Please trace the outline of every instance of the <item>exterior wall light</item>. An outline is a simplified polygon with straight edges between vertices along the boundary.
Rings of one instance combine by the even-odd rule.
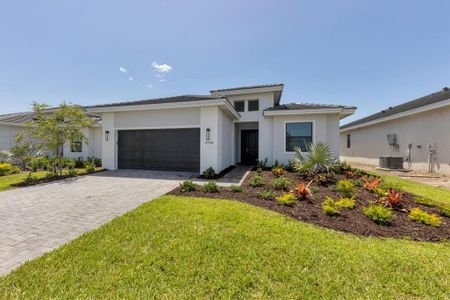
[[[206,140],[209,141],[210,141],[210,130],[211,132],[210,128],[207,128],[206,131]]]
[[[105,133],[105,141],[109,141],[109,134],[110,132],[106,130]]]

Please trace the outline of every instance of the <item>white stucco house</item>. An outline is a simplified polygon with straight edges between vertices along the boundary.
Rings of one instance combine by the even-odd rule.
[[[108,169],[141,169],[182,170],[200,172],[211,166],[217,173],[236,163],[253,163],[258,159],[268,159],[268,164],[273,164],[275,160],[286,164],[293,155],[293,147],[298,146],[305,149],[307,143],[321,141],[328,143],[338,158],[339,156],[339,123],[341,119],[354,113],[356,108],[342,105],[326,105],[302,103],[280,104],[284,84],[270,84],[209,91],[209,95],[190,95],[89,106],[85,107],[86,111],[98,117],[92,129],[86,129],[85,133],[89,139],[88,145],[75,142],[64,148],[64,155],[70,157],[83,157],[94,156],[102,159],[103,166]],[[23,128],[25,122],[32,119],[31,113],[0,115],[0,150],[8,149],[14,144],[14,136]]]
[[[379,157],[386,156],[401,157],[404,161],[404,167],[417,171],[450,173],[450,88],[444,88],[439,91],[423,97],[386,109],[374,114],[347,124],[340,128],[340,147],[341,159],[350,162],[357,162],[372,165],[379,165]]]

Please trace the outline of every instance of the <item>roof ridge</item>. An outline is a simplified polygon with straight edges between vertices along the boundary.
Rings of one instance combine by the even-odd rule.
[[[280,86],[284,87],[284,84],[282,83],[272,83],[268,84],[261,84],[245,86],[241,86],[229,88],[216,89],[210,90],[211,93],[215,92],[230,91],[244,89],[260,88],[269,87],[273,87]]]

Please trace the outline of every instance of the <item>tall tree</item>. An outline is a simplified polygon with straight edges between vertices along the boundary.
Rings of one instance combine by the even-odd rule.
[[[83,142],[88,143],[87,137],[83,134],[82,129],[92,127],[93,119],[84,112],[79,106],[68,104],[64,102],[54,109],[49,109],[47,105],[33,102],[33,110],[35,115],[34,120],[27,123],[26,132],[41,148],[54,153],[59,170],[60,175],[62,175],[63,148],[66,143],[71,141],[75,137],[79,138]],[[54,165],[54,171],[57,168]]]

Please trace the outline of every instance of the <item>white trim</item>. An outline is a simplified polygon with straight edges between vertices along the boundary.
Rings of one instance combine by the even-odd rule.
[[[283,130],[283,153],[286,154],[293,154],[296,152],[294,151],[286,151],[286,125],[289,123],[312,123],[312,143],[314,143],[316,139],[316,124],[315,120],[291,120],[289,121],[284,121]],[[310,152],[305,152],[308,153]]]
[[[176,109],[194,107],[222,106],[227,108],[226,112],[237,119],[239,119],[240,115],[226,98],[217,98],[219,99],[205,100],[201,100],[181,102],[165,103],[152,104],[134,105],[127,105],[100,107],[95,107],[87,108],[86,110],[91,113],[119,112],[128,111],[154,110],[165,109]]]
[[[284,87],[285,86],[281,85],[279,86],[263,87],[249,88],[237,89],[217,91],[213,90],[209,92],[213,95],[222,96],[240,95],[247,94],[265,93],[270,92],[275,92],[282,91]]]
[[[443,101],[425,106],[399,113],[389,116],[375,120],[360,124],[346,128],[340,129],[340,133],[355,129],[372,125],[404,117],[424,112],[431,110],[436,109],[450,105],[450,99]]]
[[[263,111],[263,115],[266,116],[292,115],[299,115],[320,114],[337,114],[341,115],[346,116],[353,114],[356,110],[357,109],[349,108],[322,108],[320,109],[312,109],[290,110],[275,110],[273,111],[269,110]]]
[[[160,126],[140,127],[116,127],[113,129],[118,130],[144,130],[163,129],[182,129],[197,128],[201,128],[201,126],[199,125],[173,125],[171,126]]]

